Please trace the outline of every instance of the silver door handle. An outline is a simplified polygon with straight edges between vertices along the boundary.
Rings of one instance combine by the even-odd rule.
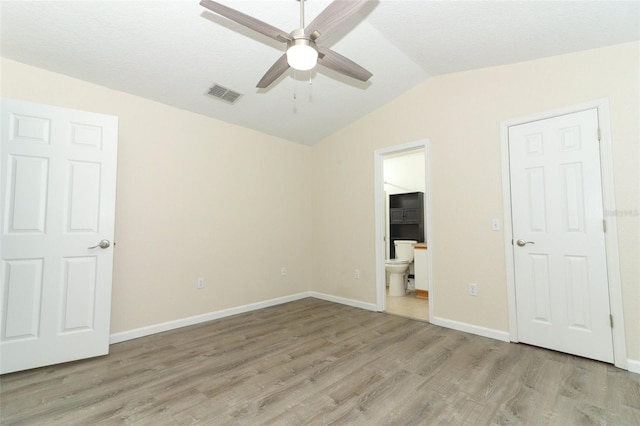
[[[99,248],[104,249],[110,247],[110,241],[105,239],[102,240],[98,243],[100,244],[90,247],[87,248],[89,249]]]
[[[520,239],[516,241],[516,244],[521,247],[523,247],[527,244],[535,244],[535,242],[531,241],[527,241]]]

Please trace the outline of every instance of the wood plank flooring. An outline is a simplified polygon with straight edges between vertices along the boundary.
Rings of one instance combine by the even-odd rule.
[[[202,424],[207,425],[502,425],[511,424],[542,425],[640,425],[640,377],[606,364],[528,346],[501,342],[387,314],[366,311],[315,299],[303,300],[113,345],[109,356],[0,376],[0,422],[4,425],[111,425],[115,424],[160,425]]]

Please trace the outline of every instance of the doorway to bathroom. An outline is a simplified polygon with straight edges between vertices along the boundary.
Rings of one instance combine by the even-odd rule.
[[[429,140],[422,140],[376,151],[374,156],[375,168],[375,180],[376,264],[377,310],[423,321],[430,321],[433,310],[432,272],[431,205]],[[396,239],[420,242],[412,252],[413,258],[402,278],[402,286],[398,290],[398,278],[393,278],[390,292],[390,274],[386,267],[389,259],[404,260],[394,251]]]

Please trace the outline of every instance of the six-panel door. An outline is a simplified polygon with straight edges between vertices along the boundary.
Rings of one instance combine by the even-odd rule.
[[[0,372],[5,373],[104,354],[108,353],[113,247],[89,249],[103,239],[113,242],[114,231],[117,130],[117,118],[103,115],[6,99],[2,99],[1,203],[2,221],[2,272],[0,331]]]
[[[509,129],[509,144],[517,319],[519,341],[613,363],[613,351],[603,224],[603,211],[599,151],[597,110],[593,109],[515,126]]]

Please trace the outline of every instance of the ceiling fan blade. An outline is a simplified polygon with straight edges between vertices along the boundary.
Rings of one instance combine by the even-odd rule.
[[[340,73],[365,82],[373,75],[370,72],[351,60],[327,48],[320,47],[318,48],[319,54],[318,63]]]
[[[326,8],[309,24],[305,27],[305,35],[311,37],[314,41],[319,42],[323,40],[334,28],[362,8],[368,0],[335,0]]]
[[[286,32],[257,19],[211,0],[201,0],[200,5],[224,17],[278,41],[283,42],[287,42],[291,40],[291,36]]]
[[[275,62],[258,83],[256,87],[259,88],[266,88],[285,72],[289,69],[289,66],[286,53],[285,53]]]

